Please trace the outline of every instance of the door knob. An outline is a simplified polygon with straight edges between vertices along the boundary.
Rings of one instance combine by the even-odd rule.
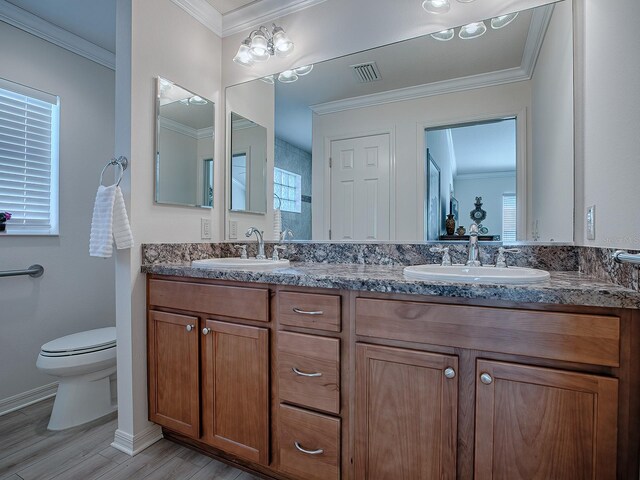
[[[211,329],[205,327],[205,328],[202,329],[202,334],[206,336],[207,335],[211,332]]]
[[[480,375],[480,381],[484,384],[488,385],[492,383],[493,381],[493,379],[491,375],[485,372]]]
[[[196,327],[193,325],[187,325],[186,328],[187,331],[190,332]]]
[[[452,367],[449,367],[444,370],[444,374],[446,378],[451,379],[455,377],[456,376],[456,372],[455,371]]]

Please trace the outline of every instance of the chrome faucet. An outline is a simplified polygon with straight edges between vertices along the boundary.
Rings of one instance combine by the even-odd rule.
[[[478,235],[479,229],[477,224],[473,223],[469,229],[469,238],[468,255],[466,263],[466,266],[482,266],[480,259],[480,251],[478,241]]]
[[[256,255],[256,259],[266,259],[264,247],[263,232],[259,230],[255,227],[250,227],[247,231],[245,235],[246,237],[250,237],[254,234],[256,235],[258,244],[258,254]]]

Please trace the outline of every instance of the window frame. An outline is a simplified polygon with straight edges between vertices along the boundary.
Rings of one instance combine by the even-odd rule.
[[[274,209],[281,208],[279,209],[283,212],[302,214],[302,178],[300,174],[291,171],[280,167],[274,167],[274,176],[273,180],[274,186]],[[276,189],[276,185],[289,189],[293,188],[295,199],[283,198],[277,197]],[[282,176],[283,174],[294,178],[294,186],[289,185],[285,185],[282,183],[277,183],[275,177],[278,170]],[[284,208],[285,202],[293,202],[294,206],[294,209]]]

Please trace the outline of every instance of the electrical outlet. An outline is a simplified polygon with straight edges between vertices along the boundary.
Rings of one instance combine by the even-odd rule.
[[[595,217],[596,213],[595,209],[595,205],[588,207],[586,215],[586,220],[587,240],[595,240],[596,236],[595,231]]]
[[[210,239],[212,238],[211,231],[211,219],[209,218],[203,218],[205,217],[201,218],[201,239]]]
[[[238,226],[237,221],[230,220],[229,223],[229,239],[237,239],[238,237]]]

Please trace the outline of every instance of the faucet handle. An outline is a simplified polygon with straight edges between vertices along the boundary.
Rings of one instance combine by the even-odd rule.
[[[234,248],[239,249],[241,249],[241,258],[243,259],[247,259],[247,245],[237,244],[239,245],[234,245]]]
[[[275,245],[273,247],[272,259],[273,261],[277,261],[280,260],[279,255],[279,250],[283,251],[287,248],[285,246]]]
[[[496,268],[507,268],[508,266],[506,260],[506,254],[511,253],[520,253],[520,249],[514,248],[509,248],[499,247],[498,251],[498,255],[496,259]]]
[[[287,240],[287,237],[291,239],[295,238],[294,237],[294,234],[292,230],[290,228],[286,228],[286,229],[280,232],[280,241],[283,242]]]
[[[451,258],[449,254],[449,247],[431,247],[429,252],[436,253],[442,253],[442,261],[441,266],[450,266],[452,265]]]

